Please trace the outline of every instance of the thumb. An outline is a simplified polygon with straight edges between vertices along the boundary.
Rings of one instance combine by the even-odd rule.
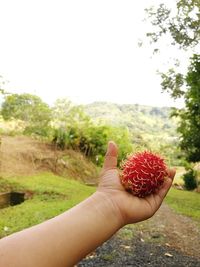
[[[112,169],[117,167],[117,162],[118,150],[117,146],[113,141],[109,141],[108,145],[107,150],[104,161],[103,170],[105,170]]]
[[[166,196],[172,184],[174,177],[176,173],[176,170],[174,169],[167,169],[167,172],[168,176],[165,181],[162,187],[159,191],[158,194],[162,200],[165,196]]]

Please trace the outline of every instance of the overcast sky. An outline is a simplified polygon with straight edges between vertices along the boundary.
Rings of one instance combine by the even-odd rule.
[[[138,1],[128,0],[89,0],[52,0],[0,0],[0,72],[9,82],[6,87],[11,91],[20,93],[27,92],[38,95],[45,101],[51,104],[58,98],[67,97],[77,103],[87,103],[95,101],[105,101],[132,104],[136,103],[157,106],[165,106],[178,105],[173,102],[166,93],[162,95],[160,85],[160,78],[156,74],[156,70],[161,68],[171,54],[167,50],[164,56],[151,57],[152,48],[146,45],[142,48],[138,48],[138,39],[143,38],[148,26],[142,21],[144,17],[144,8],[161,1],[153,0],[142,0]]]

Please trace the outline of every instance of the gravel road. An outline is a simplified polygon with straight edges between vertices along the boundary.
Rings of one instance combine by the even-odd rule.
[[[84,259],[76,266],[81,267],[94,267],[105,266],[126,267],[130,266],[137,267],[145,267],[149,266],[156,267],[200,267],[200,226],[189,218],[178,214],[173,211],[165,204],[164,204],[156,215],[152,218],[144,222],[138,224],[126,226],[117,233],[108,241],[98,248]]]
[[[112,239],[105,243],[85,259],[78,264],[78,267],[85,267],[112,266],[119,267],[123,266],[146,267],[152,266],[153,267],[200,267],[200,259],[190,256],[184,255],[183,253],[171,248],[152,243],[146,243],[136,238],[131,241],[125,242],[117,237],[112,238]]]

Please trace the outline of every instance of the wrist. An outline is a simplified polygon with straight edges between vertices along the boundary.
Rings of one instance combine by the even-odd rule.
[[[113,196],[114,195],[109,193],[98,191],[97,191],[91,196],[91,200],[94,206],[95,206],[98,213],[101,213],[102,216],[104,216],[106,221],[109,221],[115,223],[116,227],[119,229],[125,225],[124,220],[124,219],[118,206],[115,202]]]

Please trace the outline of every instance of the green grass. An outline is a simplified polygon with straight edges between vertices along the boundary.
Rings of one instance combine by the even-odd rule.
[[[69,209],[86,198],[94,192],[95,188],[83,184],[77,181],[71,179],[67,179],[50,173],[43,173],[43,174],[31,176],[17,177],[0,179],[0,187],[1,191],[17,190],[20,191],[29,191],[29,193],[33,194],[31,198],[19,205],[6,208],[0,210],[0,238],[2,237],[44,221],[57,215]],[[177,190],[172,188],[167,196],[166,201],[173,209],[180,213],[191,217],[200,221],[200,194],[192,192]],[[127,230],[125,233],[126,237],[132,236],[132,231]]]
[[[33,176],[17,177],[10,178],[4,179],[0,179],[0,186],[4,191],[8,191],[9,189],[23,191],[28,191],[33,193],[32,198],[28,199],[23,203],[19,205],[6,208],[0,210],[0,238],[2,237],[44,221],[57,215],[67,210],[83,200],[92,194],[95,190],[95,188],[88,186],[74,180],[63,178],[59,176],[54,175],[50,173],[45,173]]]
[[[128,225],[122,228],[118,233],[119,238],[123,239],[124,240],[132,240],[134,235],[134,228],[135,224],[131,224],[133,225]]]
[[[200,221],[200,195],[199,193],[187,191],[179,190],[172,188],[168,194],[166,198],[166,202],[177,212],[187,216],[191,217]]]

